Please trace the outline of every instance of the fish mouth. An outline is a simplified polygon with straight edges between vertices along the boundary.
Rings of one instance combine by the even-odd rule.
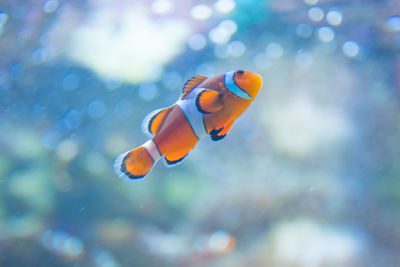
[[[252,83],[253,81],[254,85],[259,85],[259,88],[261,88],[263,83],[263,80],[260,74],[254,72],[251,78],[252,78]]]

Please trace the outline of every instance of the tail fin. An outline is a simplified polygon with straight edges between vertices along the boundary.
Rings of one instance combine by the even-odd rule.
[[[160,156],[157,148],[155,144],[151,139],[144,144],[132,150],[123,153],[118,156],[114,162],[114,170],[120,178],[127,182],[136,182],[142,180],[146,176]]]

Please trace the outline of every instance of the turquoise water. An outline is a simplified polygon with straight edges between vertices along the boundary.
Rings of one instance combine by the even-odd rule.
[[[79,1],[69,0],[28,1],[6,0],[0,2],[0,266],[330,266],[399,266],[400,178],[400,102],[400,8],[396,1],[326,1],[322,0],[244,1],[239,0],[195,1],[162,0],[152,1]],[[147,139],[141,128],[142,119],[151,111],[174,103],[178,98],[185,80],[196,74],[213,76],[235,69],[245,69],[259,73],[265,81],[255,101],[235,123],[230,133],[219,143],[205,137],[179,166],[168,168],[159,163],[141,183],[129,184],[119,179],[113,171],[113,160],[120,153],[144,143]]]

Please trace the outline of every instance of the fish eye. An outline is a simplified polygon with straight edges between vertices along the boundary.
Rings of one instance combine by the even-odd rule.
[[[244,71],[243,70],[239,70],[235,73],[238,75],[243,75],[244,73]]]

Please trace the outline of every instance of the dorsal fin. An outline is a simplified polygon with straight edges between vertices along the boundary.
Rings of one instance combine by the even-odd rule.
[[[196,75],[188,79],[185,83],[183,87],[182,98],[183,98],[189,94],[193,89],[194,88],[198,85],[203,81],[209,77],[202,75]]]
[[[148,114],[143,121],[142,126],[143,131],[150,137],[152,137],[157,134],[160,128],[168,113],[169,113],[173,106],[172,106],[165,108],[156,110]]]

